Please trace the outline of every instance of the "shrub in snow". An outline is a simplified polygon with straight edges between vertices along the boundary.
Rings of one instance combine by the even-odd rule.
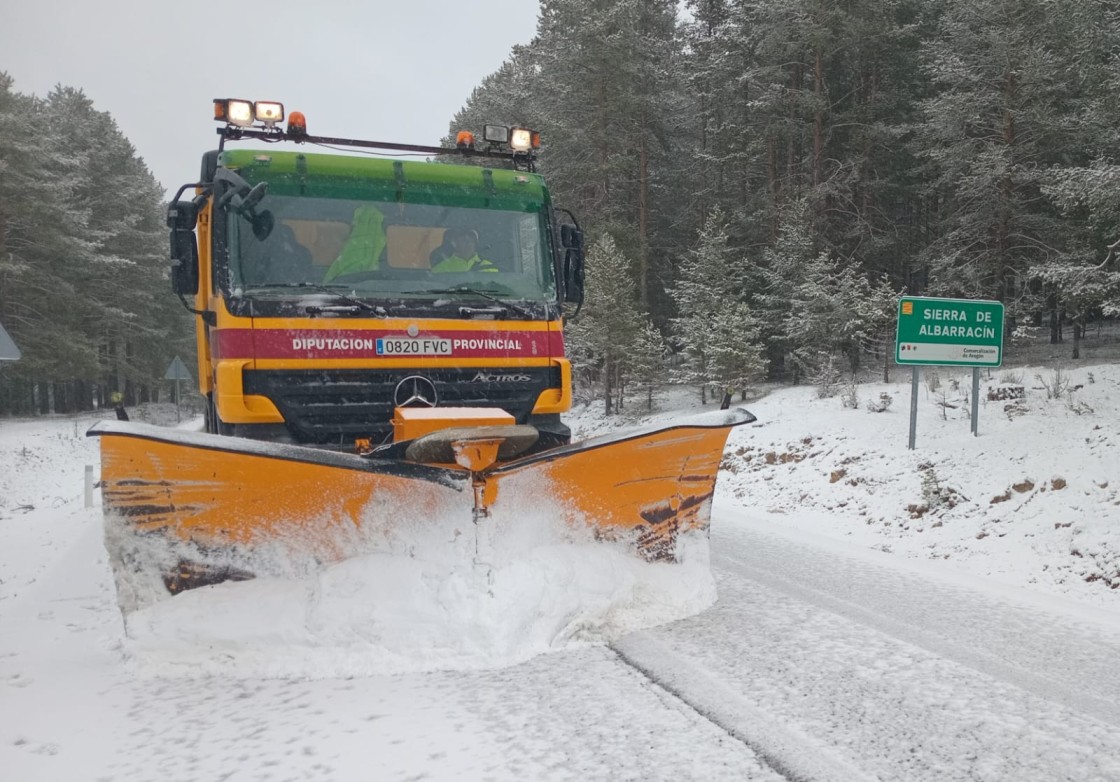
[[[809,380],[817,387],[817,395],[818,399],[830,398],[836,395],[841,378],[840,373],[835,364],[835,357],[830,354],[819,354],[816,369],[809,372]]]
[[[1059,399],[1064,395],[1069,386],[1069,378],[1061,366],[1056,366],[1049,378],[1045,378],[1040,374],[1035,375],[1036,379],[1041,383],[1047,394],[1047,399]]]
[[[886,411],[891,405],[893,401],[892,395],[886,392],[881,392],[877,400],[869,400],[865,408],[869,411],[878,413]]]
[[[1020,384],[1002,383],[1001,385],[990,387],[987,391],[987,400],[992,401],[1019,400],[1025,399],[1025,388]]]

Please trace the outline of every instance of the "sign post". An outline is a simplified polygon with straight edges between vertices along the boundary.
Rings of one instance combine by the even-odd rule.
[[[915,448],[917,392],[919,368],[924,365],[968,366],[973,368],[971,430],[974,435],[978,435],[978,417],[979,371],[980,367],[999,367],[1002,362],[1004,305],[997,301],[915,297],[901,297],[899,304],[896,338],[896,364],[914,366],[912,388],[909,448]]]
[[[175,396],[177,415],[177,421],[181,422],[180,395],[179,380],[193,380],[185,365],[179,357],[175,356],[168,368],[165,375],[165,379],[175,381]]]

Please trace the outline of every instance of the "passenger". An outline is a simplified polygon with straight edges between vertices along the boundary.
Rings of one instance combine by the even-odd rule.
[[[356,208],[353,216],[350,234],[338,257],[329,267],[323,281],[328,282],[338,277],[366,271],[376,271],[379,267],[381,257],[387,246],[387,241],[384,228],[384,214],[374,206],[367,205]]]
[[[482,258],[478,254],[477,249],[478,239],[477,234],[473,229],[465,228],[450,228],[445,233],[445,238],[450,244],[452,251],[450,255],[433,267],[432,271],[436,273],[459,273],[475,271],[484,272],[498,272],[498,268],[490,261]]]

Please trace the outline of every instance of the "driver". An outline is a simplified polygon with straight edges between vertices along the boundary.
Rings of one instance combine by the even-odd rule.
[[[378,270],[381,257],[387,246],[387,241],[384,226],[384,214],[371,204],[357,207],[353,216],[350,234],[338,257],[328,268],[323,281],[328,282],[338,277],[361,272]]]
[[[444,239],[451,245],[452,253],[431,270],[436,273],[458,273],[475,271],[486,272],[498,272],[498,268],[490,261],[479,257],[477,250],[478,238],[477,234],[473,229],[461,227],[447,229]]]

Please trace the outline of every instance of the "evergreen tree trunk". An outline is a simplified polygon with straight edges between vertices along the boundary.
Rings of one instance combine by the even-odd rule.
[[[608,416],[612,414],[613,394],[613,362],[608,358],[604,363],[603,373],[605,412]]]
[[[1012,203],[1014,195],[1010,167],[1010,152],[1008,166],[1001,179],[1000,186],[1001,202],[998,221],[998,248],[997,295],[1000,301],[1006,302],[1011,300],[1014,294],[1012,288],[1010,248]],[[1003,142],[1008,150],[1013,149],[1016,142],[1014,116],[1010,106],[1014,105],[1016,86],[1015,74],[1012,70],[1007,76],[1003,134]]]
[[[649,216],[648,199],[649,177],[649,161],[648,138],[643,129],[640,145],[638,206],[639,216],[639,277],[638,284],[639,306],[644,311],[649,310]]]
[[[1058,297],[1056,292],[1051,292],[1047,298],[1047,302],[1050,314],[1050,344],[1057,344],[1061,342],[1061,337],[1060,314],[1058,303]]]
[[[814,93],[817,100],[817,105],[814,114],[813,147],[812,182],[814,190],[820,186],[822,179],[822,169],[824,138],[824,91],[823,86],[824,78],[822,52],[818,49],[815,56],[814,67]],[[819,208],[824,208],[822,203]]]

